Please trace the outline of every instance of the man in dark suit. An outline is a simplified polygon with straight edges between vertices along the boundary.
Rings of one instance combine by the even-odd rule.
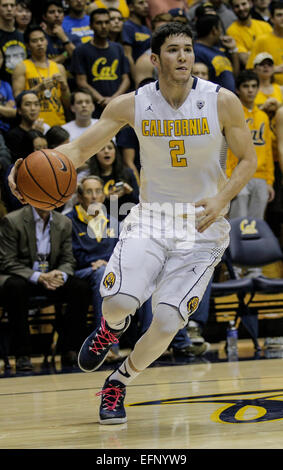
[[[28,319],[28,306],[30,296],[45,296],[53,302],[63,302],[67,304],[66,312],[62,316],[59,337],[62,365],[74,365],[76,361],[76,353],[79,349],[86,330],[86,316],[90,299],[90,292],[87,282],[73,276],[75,263],[72,251],[72,225],[70,219],[58,212],[52,212],[35,209],[30,206],[26,206],[18,210],[11,212],[1,219],[0,224],[0,286],[3,286],[4,298],[4,303],[7,310],[10,323],[17,370],[29,370],[33,367],[30,361],[31,347]]]

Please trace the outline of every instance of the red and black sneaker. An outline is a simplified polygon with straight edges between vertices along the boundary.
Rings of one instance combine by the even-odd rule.
[[[115,380],[111,380],[111,381],[107,378],[104,385],[102,390],[95,395],[101,396],[100,415],[100,424],[121,424],[127,422],[126,412],[124,406],[124,401],[126,393],[126,386],[119,381]]]
[[[112,345],[119,343],[118,339],[122,334],[127,329],[130,324],[131,319],[130,314],[126,319],[125,325],[123,329],[118,331],[109,328],[103,316],[101,322],[101,326],[97,328],[87,337],[82,346],[78,355],[78,364],[81,370],[85,372],[91,372],[97,370],[102,364],[106,358],[109,352]]]

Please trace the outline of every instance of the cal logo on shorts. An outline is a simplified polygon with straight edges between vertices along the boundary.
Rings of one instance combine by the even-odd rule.
[[[199,299],[196,295],[195,297],[192,297],[187,303],[187,309],[189,314],[192,314],[197,308],[199,303]]]
[[[108,289],[111,289],[114,285],[116,280],[116,276],[115,275],[112,271],[105,276],[105,277],[103,281],[103,285]]]

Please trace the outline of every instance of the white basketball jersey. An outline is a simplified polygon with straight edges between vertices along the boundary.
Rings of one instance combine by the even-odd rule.
[[[177,110],[171,107],[160,92],[158,82],[151,83],[137,90],[135,97],[135,131],[140,142],[141,174],[140,201],[148,203],[155,202],[165,202],[192,203],[203,198],[215,196],[223,187],[227,180],[225,175],[226,153],[227,148],[226,141],[221,132],[218,117],[217,107],[218,85],[195,77],[193,86],[186,100]]]

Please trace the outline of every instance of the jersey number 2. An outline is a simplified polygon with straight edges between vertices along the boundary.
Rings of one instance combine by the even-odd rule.
[[[173,167],[187,167],[187,158],[185,157],[181,157],[185,154],[185,150],[184,141],[182,140],[171,140],[170,142],[169,140],[170,153]]]

